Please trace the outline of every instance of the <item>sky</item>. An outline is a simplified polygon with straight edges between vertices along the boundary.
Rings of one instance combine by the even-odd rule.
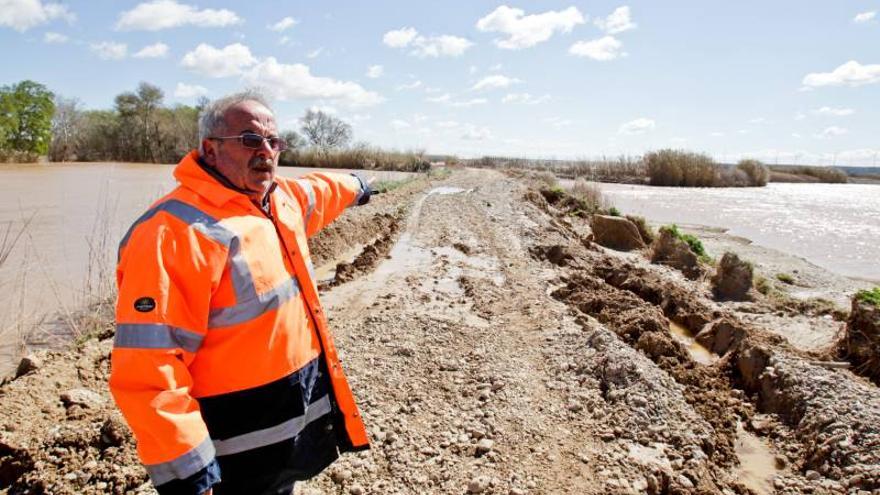
[[[156,0],[147,2],[100,0],[56,2],[44,0],[0,0],[0,44],[7,56],[0,68],[0,86],[33,79],[61,96],[79,99],[85,109],[109,109],[118,93],[134,90],[142,80],[162,88],[166,104],[194,104],[199,96],[214,98],[248,88],[260,88],[272,99],[280,129],[297,129],[299,119],[310,107],[328,112],[352,124],[356,141],[403,150],[413,149],[471,157],[485,155],[567,159],[638,154],[667,147],[703,152],[728,163],[748,156],[774,163],[880,166],[880,0],[672,1],[574,1],[504,2],[477,0],[415,1],[224,1]]]

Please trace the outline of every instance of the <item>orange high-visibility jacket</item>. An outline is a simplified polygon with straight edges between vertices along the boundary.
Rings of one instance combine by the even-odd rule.
[[[111,360],[110,391],[136,437],[138,453],[157,489],[188,479],[225,458],[232,461],[250,452],[287,441],[292,444],[281,455],[318,456],[293,443],[303,432],[319,423],[321,436],[332,433],[334,452],[315,459],[324,464],[300,469],[299,478],[313,475],[338,456],[336,450],[355,450],[369,447],[366,431],[342,369],[317,294],[307,240],[348,208],[369,198],[369,188],[356,176],[336,173],[312,173],[295,180],[277,177],[270,196],[271,213],[267,215],[245,195],[223,186],[199,164],[195,150],[180,162],[173,173],[180,186],[158,201],[136,221],[120,243],[117,276],[119,292],[116,316],[116,332]],[[330,387],[313,386],[322,375]]]

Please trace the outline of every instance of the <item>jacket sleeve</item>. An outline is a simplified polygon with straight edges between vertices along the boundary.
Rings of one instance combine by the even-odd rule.
[[[161,212],[134,227],[121,246],[117,277],[119,291],[116,314],[116,331],[111,358],[110,391],[137,440],[138,454],[158,492],[162,494],[201,494],[221,479],[213,446],[197,402],[190,394],[192,379],[188,369],[205,337],[211,296],[219,281],[225,257],[223,248],[176,218]]]
[[[347,207],[366,204],[369,200],[372,192],[368,184],[358,176],[353,174],[322,172],[313,172],[296,179],[288,180],[289,185],[299,203],[303,213],[304,224],[308,238],[313,236],[339,216]]]

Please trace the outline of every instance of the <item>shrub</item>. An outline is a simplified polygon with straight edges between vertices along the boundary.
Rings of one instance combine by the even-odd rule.
[[[770,170],[760,161],[752,159],[746,159],[739,161],[735,169],[742,172],[748,177],[749,185],[754,186],[765,186],[769,180],[770,174]]]
[[[776,276],[777,280],[789,285],[793,285],[794,283],[794,278],[790,274],[784,273],[777,273]]]
[[[621,212],[614,206],[612,206],[608,208],[608,215],[613,216],[621,216]]]
[[[754,280],[754,286],[757,291],[764,295],[768,295],[772,292],[773,288],[769,281],[765,277],[761,276],[757,276]]]
[[[708,187],[719,185],[720,173],[719,167],[708,155],[669,149],[646,153],[644,160],[646,164],[648,177],[651,185],[664,186]]]
[[[868,290],[863,290],[859,291],[856,295],[856,299],[861,302],[868,303],[878,307],[880,307],[880,287],[875,287],[874,289]]]
[[[556,176],[551,172],[545,171],[534,172],[533,176],[539,183],[546,187],[551,188],[558,187],[558,181]]]
[[[318,148],[294,149],[283,152],[279,160],[280,166],[291,166],[309,168],[356,169],[382,170],[412,172],[427,172],[430,168],[430,163],[425,157],[423,152],[417,151],[404,152],[383,150],[366,146],[357,146],[351,148],[323,150]]]
[[[593,212],[600,210],[605,207],[607,202],[604,197],[599,188],[583,179],[577,179],[569,192],[574,198],[584,203],[588,211]]]

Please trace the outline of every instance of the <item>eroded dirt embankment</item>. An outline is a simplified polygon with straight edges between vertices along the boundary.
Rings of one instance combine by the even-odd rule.
[[[784,339],[743,318],[740,306],[714,302],[705,280],[689,281],[670,268],[651,265],[642,254],[619,254],[591,244],[587,220],[569,217],[530,192],[526,184],[492,171],[463,170],[443,182],[445,189],[409,190],[379,198],[375,204],[348,213],[311,248],[316,258],[330,261],[344,254],[353,267],[337,269],[340,280],[323,295],[340,353],[372,439],[372,450],[342,457],[326,473],[296,488],[299,494],[340,493],[649,494],[866,493],[880,489],[880,396],[876,387],[844,370],[830,370],[810,363],[821,357],[791,347]],[[106,394],[108,341],[91,341],[77,352],[47,356],[40,368],[0,388],[0,492],[21,493],[152,493],[135,456],[133,444]],[[689,343],[670,334],[670,319],[691,331],[710,351],[708,360],[698,362]],[[359,256],[346,252],[355,243],[366,247]]]

